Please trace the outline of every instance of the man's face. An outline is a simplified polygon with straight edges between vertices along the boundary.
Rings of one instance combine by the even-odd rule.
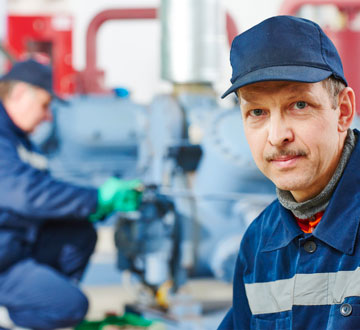
[[[295,199],[299,202],[312,198],[322,191],[334,173],[341,155],[344,132],[340,133],[338,127],[340,112],[339,107],[334,109],[328,93],[321,82],[317,83],[267,82],[261,82],[240,88],[238,92],[245,133],[255,161],[260,170],[280,189],[290,191]]]
[[[18,127],[27,133],[32,133],[40,123],[47,120],[52,120],[52,116],[50,108],[51,96],[48,92],[43,89],[39,88],[23,83],[18,83],[14,88],[11,94],[11,104],[9,114],[11,118]]]

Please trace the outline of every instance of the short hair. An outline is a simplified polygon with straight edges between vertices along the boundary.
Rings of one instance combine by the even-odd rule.
[[[341,80],[334,77],[335,76],[331,76],[326,79],[322,81],[323,86],[327,91],[331,101],[332,101],[332,105],[334,109],[338,106],[338,96],[341,91],[346,87],[345,83]]]
[[[3,80],[5,81],[0,81],[0,100],[3,101],[11,92],[14,86],[17,82],[18,81],[10,80]]]

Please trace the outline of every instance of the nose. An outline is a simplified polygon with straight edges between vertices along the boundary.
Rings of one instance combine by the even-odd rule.
[[[275,114],[270,118],[269,125],[268,140],[271,145],[277,147],[283,146],[283,145],[293,141],[294,137],[293,131],[290,126],[286,119],[284,118],[279,114]]]

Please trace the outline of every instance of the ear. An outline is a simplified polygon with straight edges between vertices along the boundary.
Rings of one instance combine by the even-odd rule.
[[[345,132],[350,126],[354,117],[355,113],[355,94],[352,88],[348,87],[346,87],[339,93],[338,98],[338,107],[340,111],[339,116],[338,124],[338,128],[339,132]]]

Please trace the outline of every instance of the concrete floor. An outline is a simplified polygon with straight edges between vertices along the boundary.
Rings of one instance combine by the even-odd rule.
[[[193,330],[209,330],[216,329],[226,312],[231,300],[232,290],[231,285],[211,280],[192,280],[182,287],[179,292],[175,297],[175,302],[172,309],[175,313],[170,313],[169,316],[178,321],[169,323],[165,322],[165,329]],[[89,299],[90,305],[87,320],[100,320],[108,313],[122,315],[126,304],[136,304],[138,296],[136,293],[138,289],[134,285],[126,286],[120,285],[107,285],[85,286],[84,290]],[[162,318],[157,314],[150,311],[145,313],[144,317],[152,320]],[[205,313],[198,312],[202,309],[206,309]]]
[[[87,318],[94,320],[103,317],[107,312],[120,314],[124,312],[124,306],[127,304],[135,303],[138,297],[137,293],[140,289],[137,285],[128,286],[120,284],[118,285],[105,285],[84,286],[83,289],[89,299],[90,305]],[[179,290],[178,297],[185,297],[193,302],[196,302],[202,304],[207,308],[212,308],[211,305],[225,306],[230,303],[232,295],[232,289],[231,285],[213,280],[209,279],[204,279],[200,280],[191,280]]]

